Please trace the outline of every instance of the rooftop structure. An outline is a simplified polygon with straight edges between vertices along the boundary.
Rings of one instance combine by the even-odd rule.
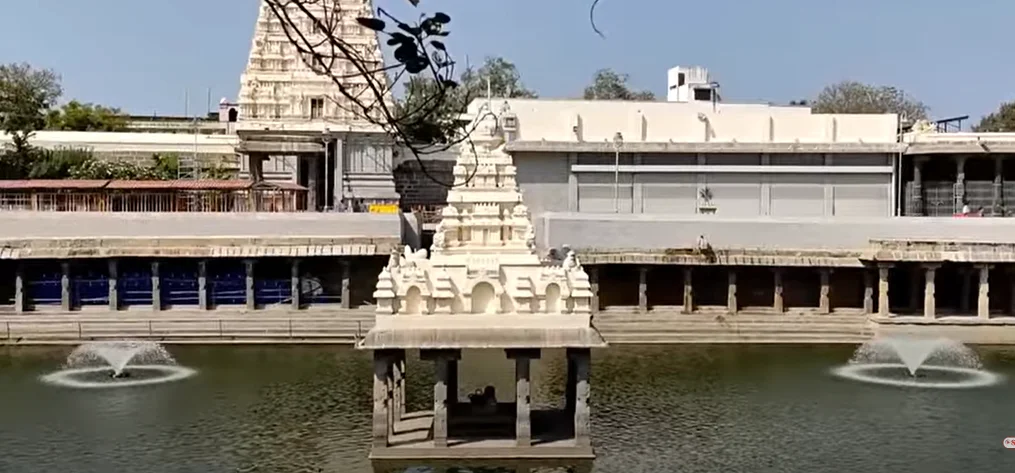
[[[698,102],[713,103],[719,101],[718,88],[719,84],[711,79],[708,70],[702,67],[686,67],[676,66],[667,71],[667,102]]]

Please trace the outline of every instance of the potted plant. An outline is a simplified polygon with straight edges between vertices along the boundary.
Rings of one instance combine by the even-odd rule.
[[[698,213],[703,214],[713,214],[716,212],[716,208],[712,203],[713,195],[711,189],[705,186],[704,188],[700,189],[698,195],[699,199],[698,206]]]

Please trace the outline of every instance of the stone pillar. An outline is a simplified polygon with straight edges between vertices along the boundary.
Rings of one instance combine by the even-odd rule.
[[[64,311],[70,311],[72,308],[72,301],[71,272],[70,263],[65,261],[61,263],[61,309]]]
[[[118,311],[120,307],[119,299],[118,268],[117,260],[111,258],[108,262],[108,305],[110,311]]]
[[[291,306],[293,310],[299,310],[303,308],[302,293],[302,283],[300,271],[300,259],[293,259],[290,264],[291,268]]]
[[[387,447],[388,443],[387,404],[388,397],[387,376],[389,362],[389,357],[383,352],[375,351],[373,363],[373,405],[372,428],[372,443],[373,447]]]
[[[433,430],[433,442],[435,447],[447,447],[448,425],[447,395],[448,369],[449,364],[447,358],[437,357],[435,361],[434,405]]]
[[[341,262],[342,271],[341,290],[341,308],[346,309],[351,308],[351,289],[350,285],[351,271],[351,264],[349,260],[343,259]]]
[[[321,210],[318,201],[318,190],[320,174],[319,164],[316,157],[314,157],[305,159],[308,166],[308,180],[307,207],[308,211],[315,212]]]
[[[830,279],[831,269],[827,268],[820,268],[819,271],[820,284],[819,307],[819,313],[824,314],[831,314],[830,288]]]
[[[397,395],[398,395],[398,402],[395,407],[399,420],[406,414],[406,394],[407,372],[406,354],[403,349],[398,360],[398,372],[400,376]],[[457,366],[455,366],[456,370],[456,377],[457,375]]]
[[[639,303],[638,308],[639,313],[644,314],[648,312],[649,305],[648,304],[647,281],[648,267],[642,266],[638,266],[639,280],[639,287],[638,285],[639,295],[638,299]]]
[[[868,268],[864,268],[863,271],[864,297],[863,302],[863,308],[864,314],[869,315],[874,313],[874,291],[872,274]]]
[[[599,287],[599,266],[589,266],[588,271],[592,295],[591,305],[592,305],[591,309],[593,314],[598,314],[600,310]]]
[[[246,310],[255,310],[256,306],[255,275],[254,271],[255,265],[255,260],[249,259],[244,261],[245,271],[245,294]]]
[[[773,268],[774,286],[774,294],[773,307],[774,311],[781,314],[785,311],[784,305],[783,288],[783,268]]]
[[[889,284],[889,276],[891,265],[882,263],[878,265],[878,273],[879,277],[878,286],[878,315],[882,317],[886,317],[890,315]]]
[[[342,211],[347,211],[344,200],[345,177],[344,173],[345,169],[344,162],[344,142],[340,139],[336,139],[332,141],[333,147],[332,157],[334,169],[334,181],[332,190],[333,196],[333,208]]]
[[[15,283],[14,304],[16,313],[23,313],[27,311],[26,289],[24,265],[21,261],[16,262],[15,277]]]
[[[396,413],[396,402],[395,398],[396,394],[396,382],[395,371],[397,363],[398,354],[392,353],[387,364],[386,379],[386,415],[385,419],[388,438],[390,439],[393,435],[395,431]]]
[[[966,203],[965,192],[965,167],[967,156],[960,155],[956,157],[956,179],[954,187],[954,192],[955,206],[954,212],[959,212]]]
[[[516,445],[520,447],[526,447],[531,446],[530,391],[530,358],[523,356],[515,357],[516,404]]]
[[[1004,216],[1005,206],[1003,195],[1003,160],[1002,155],[994,155],[994,175],[992,189],[992,203],[991,216]]]
[[[982,264],[977,266],[979,273],[979,280],[977,304],[977,314],[980,319],[990,319],[989,292],[989,271],[992,265]]]
[[[590,423],[591,419],[590,398],[590,370],[591,358],[589,349],[568,349],[569,355],[574,360],[576,383],[575,392],[574,417],[575,447],[591,447]]]
[[[250,180],[254,182],[259,182],[264,180],[263,171],[263,163],[268,157],[262,153],[250,153],[247,155],[248,163],[248,168]]]
[[[913,194],[912,197],[914,214],[918,216],[926,214],[925,213],[922,184],[922,173],[924,165],[928,159],[924,157],[918,157],[913,160],[914,166]]]
[[[738,310],[736,272],[733,267],[728,267],[728,296],[727,300],[728,312],[731,314],[736,314]]]
[[[924,317],[931,319],[936,318],[936,308],[935,285],[936,269],[941,265],[935,264],[926,264],[923,266],[924,270],[925,281],[924,298]]]
[[[688,266],[683,269],[683,313],[690,314],[694,312],[693,289],[693,267]]]
[[[198,302],[200,310],[208,310],[210,305],[210,301],[207,280],[207,260],[200,260],[198,263]]]
[[[161,295],[161,287],[160,264],[157,260],[151,263],[151,275],[152,291],[151,295],[152,299],[152,311],[159,312],[163,308]]]
[[[972,285],[972,277],[973,275],[969,268],[963,267],[959,269],[959,273],[961,281],[960,290],[959,309],[960,313],[965,314],[970,313],[970,302]]]

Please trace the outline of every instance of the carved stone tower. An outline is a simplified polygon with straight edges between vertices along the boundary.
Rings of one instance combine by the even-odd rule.
[[[356,73],[351,62],[336,60],[330,67],[330,75],[321,74],[322,70],[308,54],[302,54],[291,42],[285,30],[298,24],[300,33],[312,42],[319,41],[323,43],[318,49],[326,58],[332,55],[322,26],[332,29],[330,34],[353,45],[364,59],[364,66],[371,69],[381,69],[383,60],[376,33],[360,25],[356,17],[373,17],[371,0],[322,0],[304,3],[316,22],[294,10],[292,26],[279,20],[266,2],[262,1],[252,41],[248,62],[241,78],[239,100],[241,129],[243,124],[270,124],[272,128],[286,128],[289,124],[322,129],[360,131],[376,131],[377,127],[362,119],[362,110],[340,93],[333,77],[337,76],[353,95],[365,91],[366,79]],[[369,93],[364,93],[365,103],[372,99]]]
[[[502,150],[502,142],[495,133],[490,133],[489,141],[478,146],[476,153],[463,151],[453,170],[458,185],[449,191],[441,222],[437,226],[429,260],[425,249],[412,254],[407,248],[403,255],[394,255],[379,277],[376,294],[378,314],[416,315],[427,314],[590,314],[591,291],[588,277],[573,253],[560,265],[544,265],[536,253],[534,233],[528,209],[523,203],[516,181],[516,170],[511,157]]]

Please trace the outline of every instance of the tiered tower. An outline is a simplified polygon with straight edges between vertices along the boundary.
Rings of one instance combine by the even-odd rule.
[[[534,232],[528,209],[524,204],[516,180],[516,170],[510,155],[504,152],[499,130],[493,130],[491,142],[479,143],[476,153],[462,152],[453,170],[457,186],[449,191],[441,222],[437,226],[429,260],[426,250],[412,251],[407,247],[402,255],[394,254],[380,275],[376,294],[378,314],[416,315],[429,314],[589,314],[592,294],[588,277],[574,254],[570,253],[561,265],[544,265],[536,252]]]
[[[336,59],[331,68],[331,75],[322,75],[320,67],[310,67],[314,62],[309,55],[302,55],[286,34],[287,25],[278,19],[266,2],[262,0],[246,68],[241,77],[239,100],[239,119],[241,128],[302,129],[373,131],[378,127],[363,119],[363,111],[341,93],[332,76],[339,76],[344,86],[354,95],[362,93],[362,102],[370,103],[374,98],[366,89],[366,79],[360,75],[349,61]],[[371,0],[320,0],[316,2],[304,2],[307,8],[333,35],[352,45],[362,57],[366,68],[376,70],[381,68],[383,60],[376,32],[361,26],[355,18],[373,16]],[[333,55],[325,35],[318,23],[293,10],[294,23],[310,42],[321,42],[319,49],[326,59]],[[387,80],[383,74],[378,74],[378,80]]]

